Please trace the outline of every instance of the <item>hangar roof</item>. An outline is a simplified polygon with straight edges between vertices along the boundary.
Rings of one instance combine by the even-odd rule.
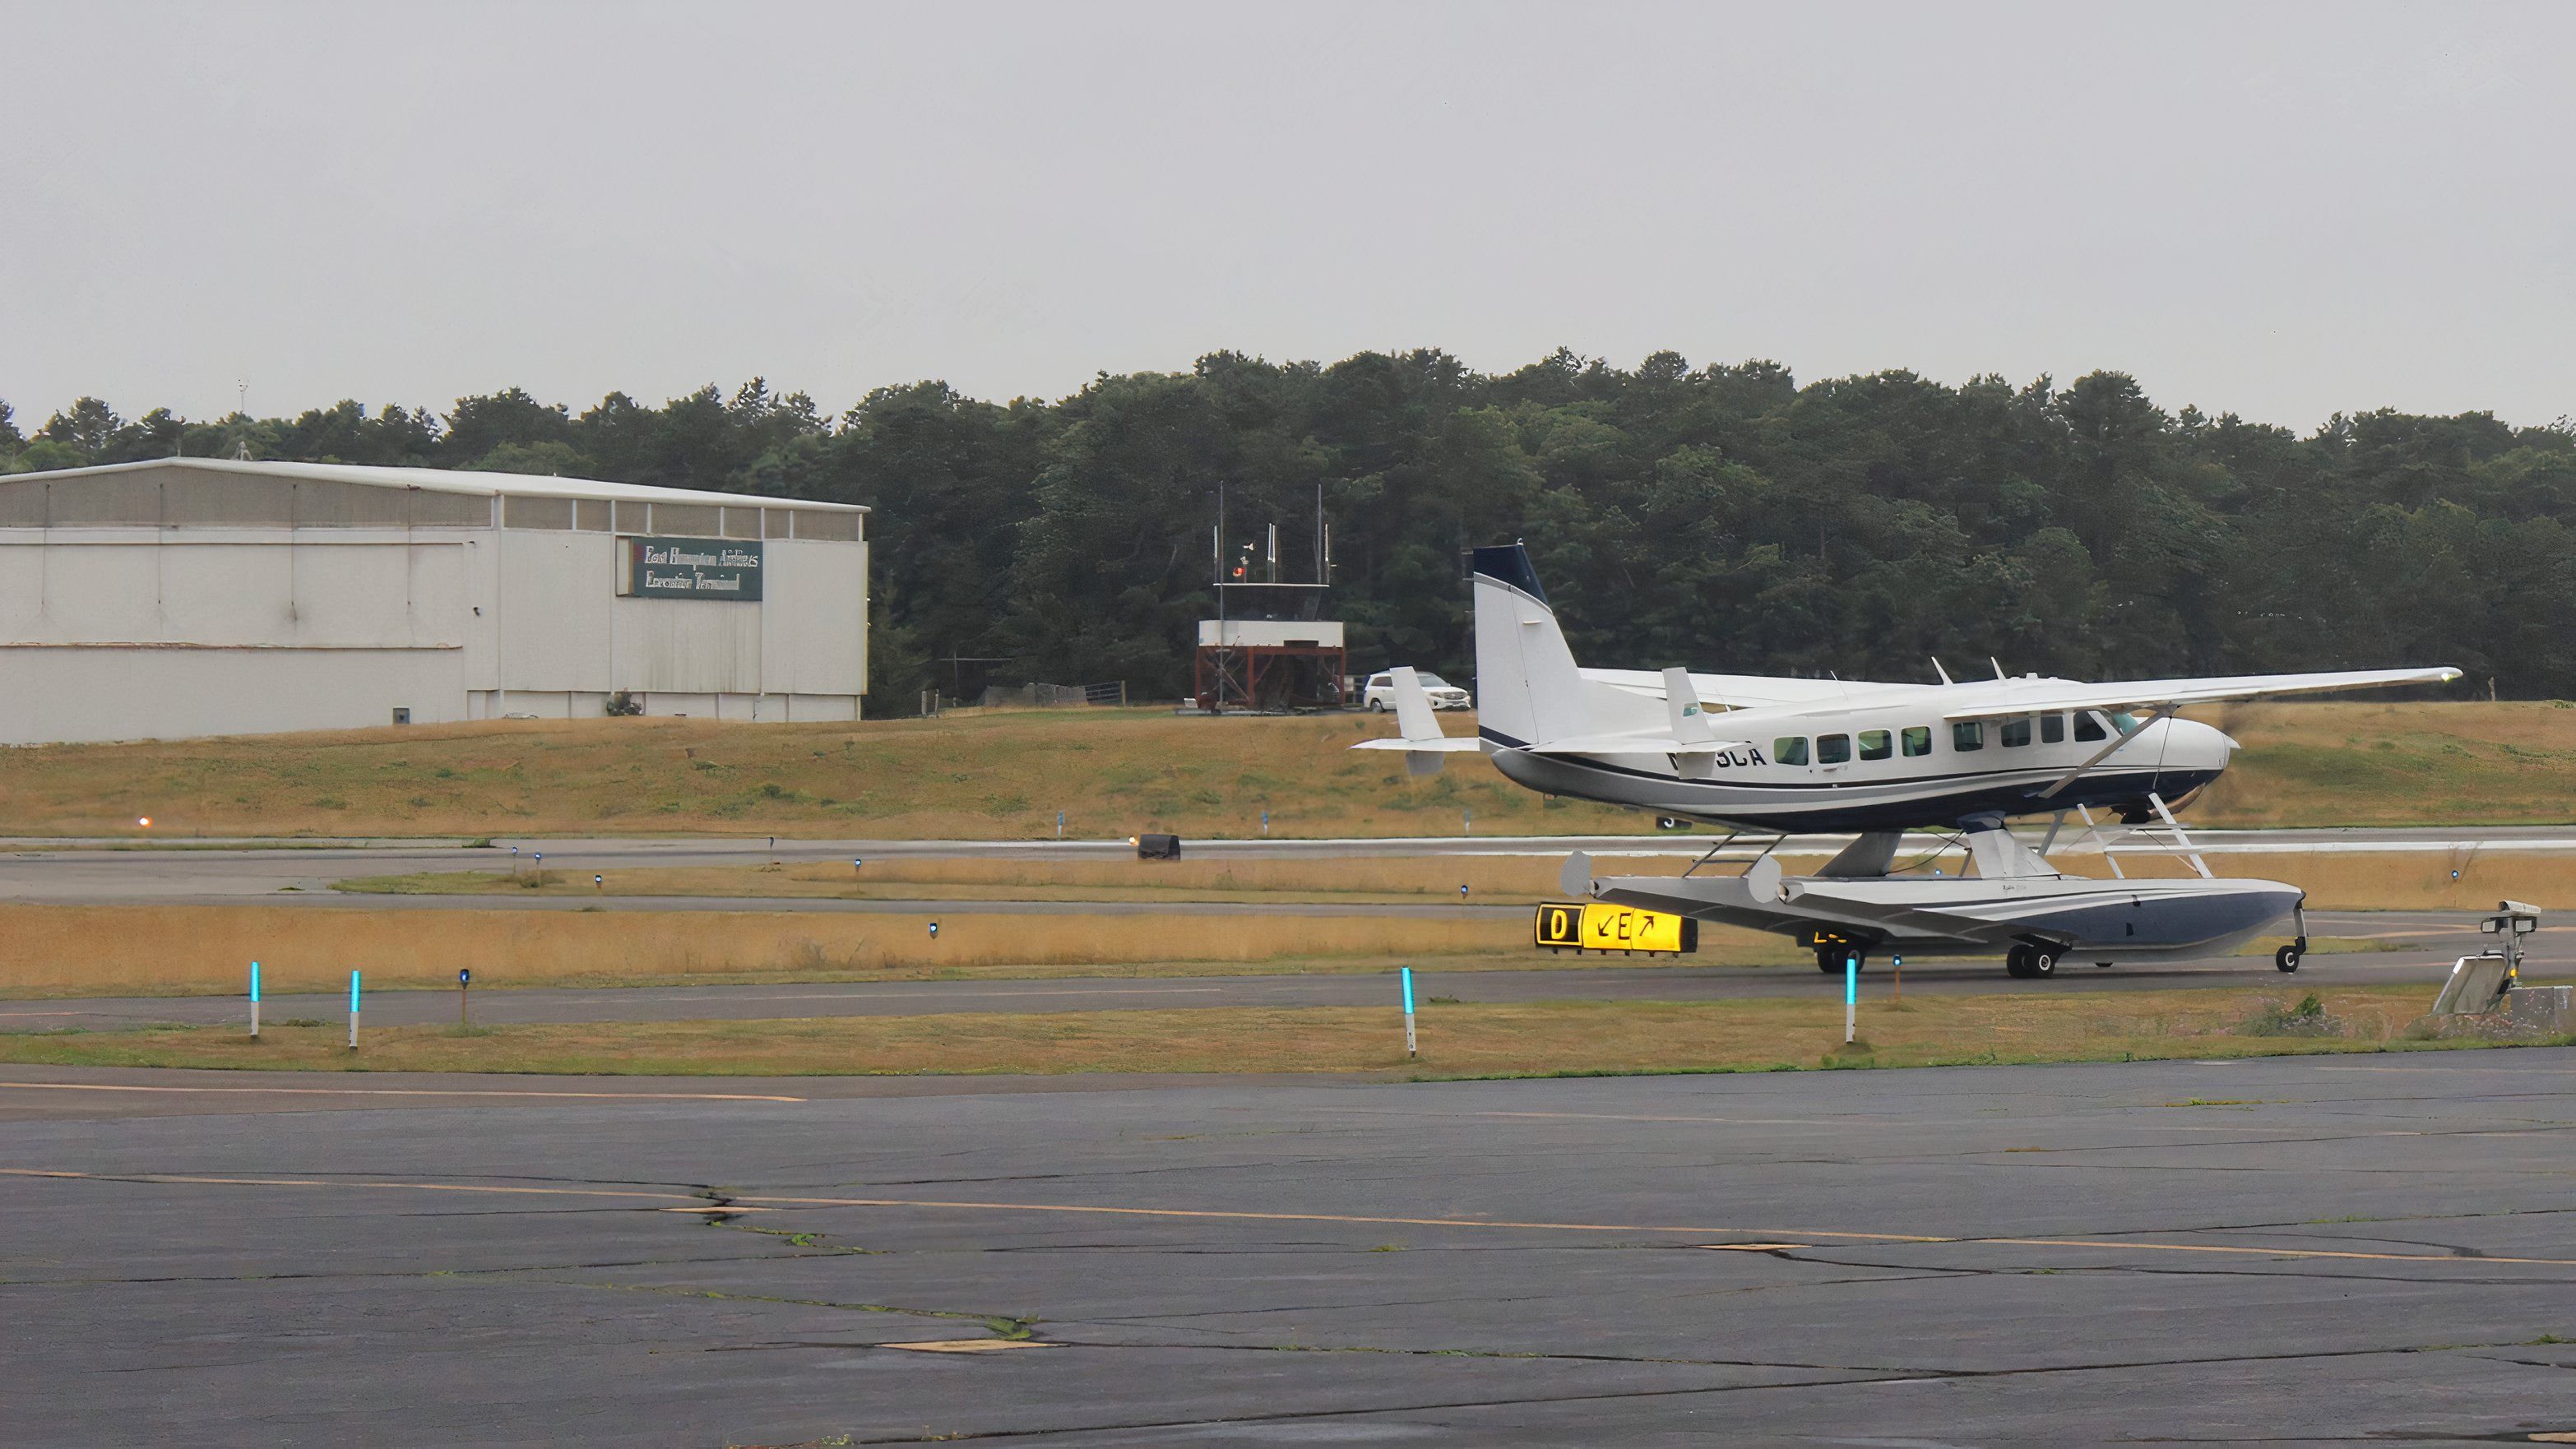
[[[46,481],[112,475],[146,469],[177,467],[243,475],[489,496],[504,495],[744,506],[761,505],[808,510],[865,513],[871,509],[861,505],[540,475],[430,468],[303,463],[180,457],[0,476],[0,482]]]

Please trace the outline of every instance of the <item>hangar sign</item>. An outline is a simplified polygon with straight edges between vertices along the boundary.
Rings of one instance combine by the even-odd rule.
[[[627,538],[619,591],[622,596],[752,601],[762,599],[762,548],[761,542],[690,538],[634,536]]]

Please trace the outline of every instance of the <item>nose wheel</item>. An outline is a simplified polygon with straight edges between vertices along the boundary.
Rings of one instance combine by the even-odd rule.
[[[2276,951],[2275,958],[2276,969],[2284,974],[2296,973],[2303,961],[2308,942],[2305,937],[2301,936],[2289,944],[2284,945]]]

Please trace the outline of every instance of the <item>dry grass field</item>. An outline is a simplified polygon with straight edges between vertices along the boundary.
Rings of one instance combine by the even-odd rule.
[[[1461,899],[1488,904],[1559,899],[1558,857],[1460,857],[1449,859],[1114,861],[881,860],[860,869],[838,864],[665,868],[610,872],[599,886],[585,873],[478,871],[353,879],[339,886],[349,892],[399,894],[858,899],[1067,900],[1398,903]],[[2282,880],[2305,888],[2315,909],[2480,909],[2505,897],[2553,908],[2576,908],[2576,863],[2569,856],[2462,850],[2449,852],[2247,853],[2207,856],[2217,874]],[[1599,875],[1678,875],[1691,863],[1679,857],[1606,857],[1595,865]],[[2191,871],[2178,855],[2122,854],[2122,868],[2134,877],[2184,876]],[[2073,874],[2108,876],[2102,855],[2065,851],[2055,861]],[[1813,871],[1825,857],[1782,854],[1785,870]],[[1962,867],[1962,853],[1953,850],[1937,862],[1954,873]],[[1727,861],[1714,869],[1730,874],[1742,866]]]
[[[1859,1047],[1843,1048],[1840,1003],[1830,999],[1424,1006],[1419,1061],[1405,1061],[1398,1013],[1352,1009],[1230,1009],[456,1028],[415,1027],[367,1031],[357,1052],[346,1050],[341,1026],[272,1027],[256,1043],[233,1027],[0,1035],[0,1061],[57,1064],[662,1075],[1044,1074],[1086,1072],[1336,1072],[1445,1077],[1580,1072],[1652,1072],[2217,1057],[2418,1048],[2401,1034],[2430,996],[2421,986],[2319,992],[2331,1035],[2258,1035],[2260,1016],[2291,1004],[2282,992],[2245,989],[1918,998],[1898,1005],[1874,998],[1862,1004]],[[2220,1111],[2244,1103],[2175,1101],[2176,1111]]]
[[[1553,956],[1531,949],[1526,920],[1453,920],[1343,916],[947,915],[935,940],[928,934],[929,915],[828,913],[323,910],[288,907],[101,907],[0,905],[0,997],[242,993],[248,961],[259,960],[270,992],[334,990],[357,968],[374,989],[446,987],[459,966],[471,967],[478,987],[617,986],[727,982],[877,980],[1391,970],[1396,964],[1469,963],[1481,969],[1595,965],[1625,958]],[[1779,964],[1805,959],[1785,941],[1712,928],[1693,964]]]
[[[2187,823],[2236,827],[2352,824],[2564,823],[2576,819],[2576,709],[2566,701],[2503,703],[2258,703],[2187,712],[2229,732],[2243,747],[2228,772],[2193,804]]]
[[[1068,835],[1096,839],[1161,828],[1197,837],[1258,837],[1263,810],[1280,836],[1458,834],[1472,811],[1474,833],[1648,833],[1641,816],[1529,794],[1472,759],[1421,781],[1405,776],[1399,759],[1345,748],[1392,728],[1366,716],[1201,719],[1130,709],[1087,711],[964,711],[934,720],[755,725],[679,719],[495,722],[256,738],[0,749],[0,834],[138,836],[137,817],[152,817],[157,840],[224,835],[763,834],[891,838],[1045,838],[1062,810]],[[2266,704],[2205,713],[2246,745],[2234,768],[2189,815],[2199,825],[2563,822],[2576,817],[2576,708],[2540,703]],[[1473,729],[1472,718],[1449,718],[1453,734]]]

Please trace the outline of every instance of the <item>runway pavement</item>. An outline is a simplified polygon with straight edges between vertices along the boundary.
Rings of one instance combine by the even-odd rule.
[[[506,966],[481,970],[469,1007],[478,1023],[651,1021],[1201,1008],[1385,1006],[1392,1000],[1389,973],[963,980],[588,989],[494,989],[507,981]],[[2226,956],[2170,965],[2065,968],[2051,981],[2014,981],[1991,961],[1925,961],[1906,968],[1903,990],[1918,994],[2023,993],[2290,984],[2306,987],[2420,983],[2429,999],[2456,957],[2479,949],[2474,916],[2441,912],[2319,913],[2309,916],[2313,932],[2403,949],[2312,955],[2294,978],[2282,978],[2267,958]],[[1491,970],[1416,969],[1417,994],[1471,1004],[1559,1000],[1683,1000],[1833,996],[1843,984],[1808,967],[1703,967],[1679,959],[1663,964]],[[237,997],[0,1000],[0,1032],[244,1022],[247,1004]],[[365,999],[366,1020],[376,1026],[454,1023],[460,1006],[454,990],[375,991]],[[2576,979],[2576,934],[2543,932],[2531,938],[2525,978],[2536,983]],[[263,1003],[266,1020],[345,1019],[346,994],[271,995]],[[1883,963],[1865,973],[1864,995],[1873,1001],[1894,989]]]
[[[578,874],[641,868],[937,858],[1073,860],[1133,859],[1126,841],[944,841],[751,839],[672,838],[498,839],[488,848],[458,841],[161,842],[28,840],[0,841],[0,901],[107,904],[332,904],[332,883],[357,876],[511,869],[511,846],[524,866],[542,853],[546,868]],[[1255,839],[1187,842],[1189,858],[1403,858],[1479,856],[1556,858],[1579,848],[1602,858],[1696,856],[1719,844],[1721,835],[1697,833],[1580,837],[1446,837],[1346,840]],[[2192,831],[2191,839],[2205,854],[2253,856],[2283,852],[2429,852],[2469,859],[2488,853],[2576,854],[2576,826],[2415,829]],[[368,897],[377,907],[453,908],[450,898]],[[1848,836],[1795,837],[1783,847],[1797,852],[1838,850]],[[512,892],[511,908],[565,908],[557,903]],[[831,909],[833,904],[762,901],[762,909]],[[1762,847],[1759,842],[1735,845],[1720,859],[1746,859]],[[610,908],[639,908],[635,898],[610,898]],[[1937,838],[1924,835],[1907,849],[1931,849]],[[2260,872],[2251,858],[2235,874]],[[2061,841],[2080,849],[2071,830]]]
[[[2538,1049],[2158,1064],[1403,1085],[1354,1081],[583,1080],[1,1070],[0,1437],[14,1445],[788,1445],[953,1441],[1051,1445],[2056,1445],[2122,1442],[2495,1444],[2576,1430],[2575,1051]]]

